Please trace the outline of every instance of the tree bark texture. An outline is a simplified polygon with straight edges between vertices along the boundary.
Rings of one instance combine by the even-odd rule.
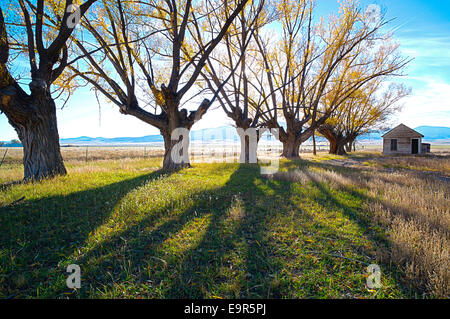
[[[30,180],[37,181],[47,177],[51,177],[59,175],[64,175],[67,173],[60,150],[59,137],[57,125],[56,111],[56,107],[52,98],[45,93],[28,95],[16,84],[11,85],[0,89],[0,95],[1,103],[0,108],[6,115],[10,123],[16,131],[23,146],[23,150],[24,180]]]
[[[301,140],[297,139],[292,135],[288,135],[286,139],[284,139],[281,141],[283,145],[282,157],[284,157],[290,159],[295,158],[299,158],[299,153],[301,142]]]

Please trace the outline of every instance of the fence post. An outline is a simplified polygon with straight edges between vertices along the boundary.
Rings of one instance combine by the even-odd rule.
[[[4,154],[1,162],[0,163],[0,167],[1,167],[3,163],[5,158],[8,151],[8,148],[7,148]]]
[[[85,161],[88,162],[88,147],[86,147],[86,156]]]

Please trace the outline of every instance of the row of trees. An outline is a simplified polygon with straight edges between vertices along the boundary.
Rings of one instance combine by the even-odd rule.
[[[324,20],[315,16],[314,0],[91,0],[81,3],[71,0],[64,1],[19,0],[6,8],[7,20],[0,9],[0,108],[16,131],[24,147],[25,179],[36,179],[66,173],[60,152],[56,117],[55,94],[70,96],[77,87],[89,85],[99,95],[116,105],[121,113],[133,116],[159,129],[164,138],[165,152],[163,168],[174,169],[190,164],[175,162],[172,155],[175,146],[182,141],[183,136],[172,136],[177,127],[188,130],[217,102],[238,129],[278,129],[284,157],[299,157],[299,147],[317,131],[329,140],[333,152],[339,153],[360,134],[384,121],[397,106],[398,102],[408,91],[401,86],[385,86],[391,77],[400,75],[409,61],[398,53],[398,45],[393,42],[383,15],[361,9],[355,0],[342,1],[339,13]],[[28,60],[32,77],[28,90],[22,88],[16,74],[10,70],[26,56]],[[250,138],[244,138],[247,162],[257,154],[250,154]],[[197,105],[192,111],[185,108],[186,104]],[[188,152],[186,146],[179,151]]]

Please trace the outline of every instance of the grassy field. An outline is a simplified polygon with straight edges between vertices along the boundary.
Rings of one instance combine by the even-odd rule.
[[[306,155],[302,160],[280,162],[280,172],[270,177],[261,176],[258,165],[222,164],[194,164],[192,168],[170,173],[159,170],[161,159],[156,156],[105,157],[86,161],[80,153],[66,160],[69,175],[37,183],[6,184],[0,188],[0,297],[27,298],[364,298],[449,298],[450,198],[448,171],[450,156],[442,154],[434,157],[404,157],[399,165],[369,153],[358,153],[350,157]],[[0,169],[0,185],[18,180],[23,177],[21,165],[9,159]],[[69,264],[79,264],[82,272],[82,288],[77,290],[68,289],[65,282],[68,275],[65,271]],[[366,288],[367,266],[374,263],[380,265],[382,289]],[[358,166],[344,167],[338,161],[357,160]]]

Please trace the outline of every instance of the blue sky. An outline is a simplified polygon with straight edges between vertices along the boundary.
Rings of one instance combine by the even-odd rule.
[[[400,42],[403,54],[415,59],[406,70],[408,75],[398,80],[413,88],[412,95],[404,100],[404,109],[392,120],[392,124],[403,123],[412,127],[424,125],[439,126],[450,126],[450,1],[442,0],[361,0],[361,4],[365,6],[376,4],[387,11],[387,18],[396,18],[391,27],[395,28],[396,39]],[[158,134],[158,130],[130,116],[126,116],[119,113],[116,106],[102,102],[101,117],[95,96],[89,89],[83,89],[76,92],[64,109],[58,111],[58,125],[61,138],[84,136],[99,137],[138,136]],[[211,111],[199,122],[194,125],[193,129],[197,129],[227,125],[232,123],[219,108]],[[15,131],[9,124],[5,115],[0,114],[0,140],[9,140],[17,138]],[[318,0],[317,14],[325,16],[338,8],[336,0]],[[57,104],[60,108],[63,103],[58,100]]]

